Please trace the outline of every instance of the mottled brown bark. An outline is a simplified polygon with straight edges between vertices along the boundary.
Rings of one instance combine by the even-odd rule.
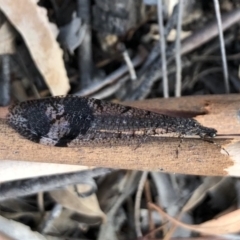
[[[179,138],[158,138],[153,141],[147,141],[138,146],[127,146],[101,147],[61,148],[45,146],[31,142],[21,137],[6,124],[5,116],[7,112],[6,109],[0,108],[0,149],[0,160],[11,160],[58,163],[86,165],[127,169],[164,171],[175,173],[209,175],[223,175],[240,176],[240,142],[239,138],[240,132],[240,120],[239,116],[240,100],[240,95],[215,95],[213,96],[195,96],[178,98],[162,99],[157,99],[134,102],[123,104],[168,114],[174,116],[182,116],[193,117],[205,126],[215,128],[221,136],[217,136],[214,140],[214,144],[198,138],[185,138],[181,142]]]

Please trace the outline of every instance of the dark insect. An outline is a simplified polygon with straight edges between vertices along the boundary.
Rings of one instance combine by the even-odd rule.
[[[141,140],[149,136],[168,137],[191,136],[197,135],[203,138],[211,138],[215,136],[217,131],[214,129],[205,127],[199,124],[196,120],[188,118],[171,117],[169,116],[135,108],[124,106],[95,99],[70,96],[64,97],[53,97],[44,99],[27,101],[11,106],[9,110],[8,121],[9,125],[17,131],[22,136],[32,141],[43,144],[64,147],[75,147],[83,145],[88,145],[108,143],[113,144],[128,142],[135,139]]]

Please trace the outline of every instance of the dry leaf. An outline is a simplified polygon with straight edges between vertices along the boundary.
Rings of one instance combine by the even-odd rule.
[[[60,32],[58,38],[60,43],[69,50],[70,53],[73,54],[74,50],[81,44],[86,32],[86,25],[82,23],[81,19],[74,14],[73,15],[72,19],[70,23],[60,28]]]
[[[15,38],[16,34],[15,30],[8,21],[3,15],[4,14],[0,13],[0,50],[0,54],[13,54],[15,51]]]
[[[190,230],[206,234],[215,235],[220,235],[239,232],[240,230],[240,209],[237,210],[226,214],[218,218],[204,222],[204,223],[196,225],[189,225],[181,222],[170,216],[163,211],[160,207],[155,205],[156,204],[149,203],[150,207],[151,207],[156,210],[170,221],[177,225],[177,226],[186,228]]]
[[[17,161],[3,160],[5,161],[0,161],[0,182],[12,181],[13,180],[35,177],[45,176],[47,175],[58,174],[74,172],[88,169],[90,168],[86,166],[76,165],[59,164],[51,163],[43,163],[37,162],[21,161]]]
[[[182,212],[184,212],[188,211],[194,207],[200,202],[202,201],[210,189],[216,186],[222,179],[223,178],[217,177],[206,177],[203,182],[194,192],[191,197],[185,205],[182,210]]]
[[[63,53],[55,39],[55,37],[52,31],[52,27],[47,18],[46,13],[43,8],[39,7],[34,0],[25,0],[24,2],[11,0],[0,0],[0,7],[2,11],[13,25],[18,31],[22,36],[36,65],[43,77],[53,96],[54,95],[66,95],[70,87],[63,61],[62,57]]]
[[[93,224],[99,223],[99,219],[100,219],[105,222],[106,216],[102,211],[99,206],[98,201],[95,194],[93,194],[86,198],[78,197],[76,193],[70,187],[65,189],[55,190],[50,192],[51,197],[57,202],[66,208],[74,211],[77,213],[85,216],[85,218],[88,217],[88,224],[91,220],[92,225]]]
[[[193,208],[201,202],[205,197],[208,192],[217,186],[225,180],[225,178],[217,177],[206,177],[205,176],[204,181],[194,192],[191,197],[182,209],[177,218],[177,219],[181,219],[182,216],[184,212],[186,212]],[[164,239],[165,240],[170,239],[172,235],[176,229],[176,225],[173,225],[166,235]]]
[[[27,226],[21,223],[11,220],[9,220],[1,216],[0,217],[0,232],[13,239],[21,239],[28,240],[26,239],[37,240],[46,240],[46,238],[39,233],[35,231],[33,231]]]

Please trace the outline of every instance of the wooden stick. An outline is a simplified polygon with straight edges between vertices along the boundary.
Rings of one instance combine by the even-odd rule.
[[[134,102],[125,104],[141,108],[176,116],[182,116],[193,117],[207,127],[211,127],[216,128],[221,136],[214,139],[214,144],[198,138],[184,138],[182,142],[177,138],[156,138],[148,140],[139,146],[129,146],[99,147],[63,148],[44,146],[24,139],[8,126],[4,118],[7,112],[6,109],[0,109],[0,141],[0,160],[13,160],[39,162],[59,163],[102,167],[106,167],[128,169],[162,171],[177,173],[205,175],[236,176],[240,176],[240,143],[239,138],[240,130],[239,109],[240,95],[224,95],[218,96],[214,95],[212,96],[200,96],[164,99],[157,99]]]

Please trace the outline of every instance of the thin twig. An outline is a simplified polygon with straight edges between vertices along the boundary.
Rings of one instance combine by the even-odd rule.
[[[128,69],[127,65],[124,65],[118,69],[105,78],[105,79],[94,84],[91,84],[89,87],[82,90],[76,93],[75,94],[75,95],[80,96],[87,96],[94,93],[107,85],[114,83],[116,81],[125,74],[127,73]],[[134,67],[139,66],[137,65],[141,64],[144,59],[144,56],[138,55],[132,60],[132,62]]]
[[[157,42],[153,47],[146,58],[146,59],[141,67],[138,71],[138,75],[141,76],[147,71],[148,71],[149,67],[151,67],[151,66],[156,60],[157,59],[159,58],[160,50],[159,43]]]
[[[94,169],[73,173],[64,174],[49,176],[41,177],[37,178],[8,182],[0,184],[0,201],[5,200],[9,198],[13,198],[23,196],[34,194],[40,191],[49,191],[54,189],[58,187],[80,183],[85,183],[90,184],[88,179],[106,174],[114,170],[107,168],[98,168]]]
[[[145,98],[148,94],[150,90],[153,83],[158,79],[162,77],[162,69],[157,69],[159,70],[153,69],[156,70],[148,73],[150,74],[145,75],[147,80],[151,80],[149,81],[145,81],[133,92],[129,92],[126,96],[124,100],[134,100],[139,99],[141,100]],[[172,74],[176,72],[176,66],[177,65],[173,64],[173,58],[171,59],[169,59],[168,64],[169,62],[168,75]],[[185,61],[182,61],[182,68],[186,68],[191,66],[192,64],[189,60],[185,59]],[[159,61],[156,62],[159,63]],[[155,66],[157,65],[155,64],[154,64]],[[144,90],[145,88],[145,92]]]
[[[209,55],[207,56],[204,55],[200,56],[194,56],[192,57],[192,61],[196,61],[194,62],[201,61],[207,61],[205,62],[211,61],[209,62],[215,61],[219,61],[221,57],[222,56],[213,55]],[[227,55],[226,58],[228,61],[235,61],[240,59],[240,53],[236,53],[235,54]]]
[[[177,27],[176,44],[176,51],[175,55],[176,61],[176,78],[175,93],[175,97],[180,97],[181,95],[181,71],[182,67],[181,60],[181,28],[182,22],[183,4],[183,0],[179,0],[178,3],[178,16]]]
[[[135,222],[135,228],[137,237],[139,238],[143,236],[141,229],[140,218],[140,208],[141,198],[145,182],[147,178],[148,172],[149,171],[144,171],[142,174],[141,179],[140,179],[136,195],[135,201],[135,205],[134,210],[135,210],[134,214]]]
[[[222,68],[218,67],[212,67],[214,68],[210,68],[205,70],[201,72],[195,76],[194,77],[191,81],[191,82],[192,87],[197,81],[198,79],[208,75],[212,73],[221,72],[222,70]]]
[[[36,231],[33,231],[30,227],[25,225],[25,224],[19,222],[12,219],[8,219],[2,216],[0,216],[0,226],[1,240],[2,238],[3,240],[2,236],[6,236],[8,238],[3,238],[6,239],[22,239],[41,240],[46,240],[46,238],[42,235]]]
[[[43,192],[41,191],[39,192],[38,192],[37,196],[38,208],[40,213],[43,214],[44,214],[45,211],[44,202]]]
[[[182,90],[186,89],[191,89],[194,85],[196,83],[195,79],[193,82],[192,80],[196,78],[196,77],[199,73],[201,68],[202,68],[202,64],[200,61],[196,66],[194,70],[194,72],[192,76],[189,80],[185,79],[185,80],[182,84]],[[203,58],[208,59],[208,57],[211,59],[211,56],[208,56],[211,54],[217,50],[220,46],[220,42],[216,40],[215,40],[205,48],[205,49],[201,56],[199,56],[200,60]],[[225,43],[226,45],[233,41],[234,37],[234,35],[232,34],[228,34],[225,38]],[[190,58],[191,63],[197,62],[198,58],[199,57],[194,56]],[[221,56],[219,56],[218,59],[219,61],[221,58]],[[194,58],[196,57],[196,59]]]
[[[33,74],[31,70],[30,72],[27,66],[29,59],[29,57],[26,52],[27,51],[25,46],[21,47],[23,48],[18,48],[17,55],[17,61],[24,73],[28,80],[30,86],[33,93],[34,98],[41,98],[39,93],[37,89],[33,80],[34,78],[35,77],[35,79],[39,77],[35,75],[35,76]],[[26,60],[27,58],[27,62]]]
[[[148,209],[148,214],[149,228],[149,232],[153,231],[155,228],[155,223],[153,219],[152,208],[151,210],[149,206]],[[145,191],[146,201],[148,202],[152,202],[152,198],[151,193],[149,180],[146,180],[145,185]],[[150,237],[153,238],[156,236],[154,234],[150,234]]]
[[[114,220],[113,222],[113,220],[117,212],[123,203],[124,202],[125,202],[127,198],[135,192],[136,188],[137,182],[139,182],[140,172],[138,171],[129,171],[127,174],[127,181],[123,180],[124,182],[124,191],[121,191],[118,196],[118,197],[107,213],[107,221],[103,224],[102,224],[100,228],[100,232],[97,239],[99,240],[101,239],[105,239],[106,237],[106,232],[108,231],[109,227],[112,228]],[[120,185],[122,184],[121,182]]]
[[[131,80],[135,81],[137,78],[133,63],[130,58],[128,51],[125,45],[126,44],[120,43],[119,42],[118,47],[126,64],[128,68],[129,73]]]
[[[89,0],[79,0],[77,1],[78,7],[78,17],[83,20],[83,21],[86,26],[85,36],[84,36],[81,44],[79,47],[79,62],[79,66],[81,83],[81,87],[85,87],[91,84],[92,80],[92,36],[90,24],[91,22],[90,14],[91,12],[91,1]]]
[[[225,85],[226,93],[229,93],[230,91],[229,82],[228,71],[226,57],[225,47],[223,33],[222,23],[220,9],[218,0],[214,0],[214,6],[217,20],[218,26],[219,36],[220,44],[222,59],[223,69]]]
[[[181,55],[186,54],[195,49],[199,47],[205,43],[209,41],[218,35],[219,31],[218,30],[217,22],[218,21],[214,20],[210,22],[207,25],[200,29],[193,32],[193,34],[183,40],[182,42]],[[234,24],[238,23],[240,19],[240,9],[237,9],[230,12],[226,13],[222,15],[222,31],[224,31],[230,27]]]
[[[127,50],[125,50],[122,54],[126,64],[128,68],[131,80],[136,80],[137,78],[133,63],[132,62],[130,58]]]
[[[161,230],[166,226],[167,223],[168,225],[168,221],[163,223],[162,222],[161,226],[158,227],[148,233],[144,236],[145,238],[143,239],[149,239],[147,238],[152,236],[151,235],[155,234]],[[149,207],[149,202],[148,205]]]
[[[9,104],[10,100],[10,56],[6,54],[1,56],[1,63],[0,88],[0,106],[5,106]]]
[[[139,77],[138,81],[139,83],[137,87],[127,94],[126,98],[124,99],[131,100],[144,99],[149,93],[154,83],[162,77],[162,69],[159,68],[159,64],[161,64],[161,59],[157,59],[146,72]],[[188,53],[199,47],[210,40],[218,35],[217,23],[215,19],[201,29],[197,30],[191,35],[183,40],[181,44],[181,56]],[[240,20],[240,9],[237,9],[230,12],[226,13],[222,15],[223,30],[225,30]],[[171,51],[175,48],[175,44],[174,46],[170,46],[168,50],[169,54],[169,60],[172,55]]]
[[[158,0],[158,15],[159,29],[159,33],[161,37],[160,44],[162,64],[163,82],[163,94],[165,98],[167,98],[169,97],[168,80],[167,66],[166,57],[166,53],[165,38],[163,22],[162,0]]]
[[[129,80],[129,75],[126,75],[124,76],[117,81],[117,83],[110,85],[107,87],[106,87],[103,89],[92,95],[91,96],[92,98],[103,99],[108,97],[115,93],[121,88],[123,84]]]
[[[39,227],[39,231],[43,234],[48,232],[51,228],[55,219],[60,216],[60,213],[61,215],[63,209],[62,205],[58,204],[55,204],[55,205],[52,209],[48,216],[46,217],[48,218],[44,218],[42,223],[41,223]]]

